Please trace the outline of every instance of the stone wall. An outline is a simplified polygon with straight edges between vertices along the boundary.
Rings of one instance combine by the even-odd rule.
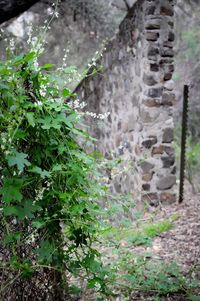
[[[96,146],[105,156],[123,159],[123,169],[112,181],[113,192],[131,193],[135,199],[141,198],[153,204],[159,202],[175,202],[174,186],[176,182],[176,172],[174,152],[172,147],[173,135],[173,126],[172,107],[175,101],[175,96],[173,92],[173,86],[172,75],[174,70],[173,59],[173,44],[174,38],[173,25],[174,5],[173,0],[138,0],[120,25],[118,34],[108,44],[99,63],[103,66],[103,71],[95,76],[84,79],[77,88],[78,95],[87,103],[87,110],[100,114],[110,112],[108,120],[100,122],[89,120],[90,132],[98,138]]]

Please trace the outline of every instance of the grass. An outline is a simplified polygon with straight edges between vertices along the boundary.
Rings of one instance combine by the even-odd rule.
[[[137,246],[140,245],[150,245],[152,241],[152,239],[161,234],[170,230],[173,226],[173,219],[168,220],[167,219],[153,223],[149,222],[144,224],[140,223],[139,225],[135,226],[130,225],[127,227],[123,227],[119,228],[111,227],[109,229],[105,230],[103,236],[109,238],[118,242],[123,241],[125,241],[129,243],[127,244],[132,244]]]

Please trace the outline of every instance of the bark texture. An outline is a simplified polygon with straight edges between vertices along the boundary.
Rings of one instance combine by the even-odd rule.
[[[30,8],[31,6],[37,2],[39,2],[39,0],[0,0],[0,24],[2,24],[4,22],[9,20],[10,19],[19,15]]]

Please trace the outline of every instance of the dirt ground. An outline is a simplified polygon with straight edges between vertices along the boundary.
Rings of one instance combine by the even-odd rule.
[[[154,239],[151,247],[145,249],[142,247],[135,247],[134,251],[141,253],[148,250],[152,254],[152,258],[164,262],[176,262],[183,270],[186,274],[193,266],[195,271],[195,276],[200,280],[200,194],[193,195],[186,192],[183,204],[175,204],[165,207],[160,206],[160,210],[156,209],[156,215],[158,219],[163,218],[169,218],[173,216],[175,217],[175,221],[173,223],[173,228],[167,232],[161,234]],[[131,301],[141,301],[143,300],[148,301],[153,299],[148,296],[144,296],[140,294],[133,294]],[[163,298],[163,300],[172,301],[186,301],[185,297],[176,295],[178,296],[171,296]],[[146,217],[148,220],[148,216],[153,212],[149,212]],[[200,290],[199,295],[200,297]]]
[[[187,275],[191,268],[194,268],[194,277],[200,281],[200,194],[192,195],[189,189],[186,190],[188,191],[185,195],[183,203],[179,204],[178,203],[170,205],[157,207],[149,207],[147,211],[146,210],[142,221],[147,222],[153,218],[158,221],[171,219],[173,216],[173,226],[170,230],[159,235],[154,238],[151,246],[147,247],[139,246],[132,246],[131,248],[132,252],[140,255],[147,253],[151,254],[151,259],[168,264],[174,262],[178,264],[185,275]],[[135,292],[130,296],[130,301],[151,301],[156,300],[149,294],[143,294]],[[173,295],[165,297],[159,299],[163,301],[187,301],[188,299],[182,295]],[[81,298],[75,300],[88,301],[97,301],[87,292]],[[115,301],[124,301],[122,297],[117,297]],[[199,289],[199,298],[200,298],[200,287]],[[193,292],[198,295],[197,291]],[[106,248],[104,252],[107,252]],[[194,301],[199,301],[200,299],[196,300]]]

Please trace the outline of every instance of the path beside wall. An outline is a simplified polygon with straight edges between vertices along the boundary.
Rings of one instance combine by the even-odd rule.
[[[174,151],[172,147],[173,137],[173,126],[172,107],[175,101],[172,77],[174,69],[173,58],[174,54],[173,49],[174,34],[173,29],[174,0],[138,0],[120,25],[119,32],[107,45],[100,63],[103,67],[103,72],[95,76],[84,79],[78,87],[77,92],[80,98],[87,102],[87,110],[100,114],[111,112],[106,121],[96,122],[90,120],[90,131],[98,140],[96,147],[107,157],[120,157],[124,162],[125,171],[118,175],[113,182],[112,188],[114,192],[132,193],[133,198],[146,200],[153,204],[160,201],[170,203],[176,200],[175,190],[176,172]]]

